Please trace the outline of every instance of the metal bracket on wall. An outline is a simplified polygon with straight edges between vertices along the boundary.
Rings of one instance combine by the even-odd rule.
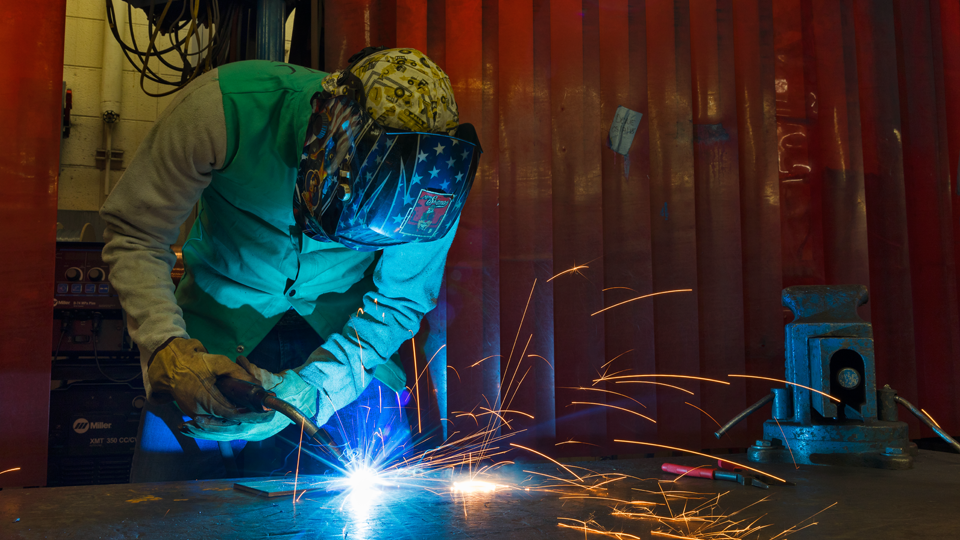
[[[111,170],[123,170],[123,160],[124,150],[111,150]],[[96,168],[100,170],[104,170],[106,165],[106,153],[105,149],[97,149],[95,157],[96,164]]]

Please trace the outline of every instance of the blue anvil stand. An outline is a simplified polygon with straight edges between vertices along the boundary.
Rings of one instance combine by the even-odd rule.
[[[795,318],[786,327],[786,380],[793,384],[776,389],[733,419],[714,434],[719,438],[741,420],[772,401],[772,419],[765,421],[762,439],[748,449],[749,460],[756,462],[793,462],[807,464],[859,466],[892,469],[911,469],[918,449],[909,441],[907,424],[898,420],[897,403],[904,405],[960,452],[960,446],[912,405],[896,395],[896,391],[887,386],[878,391],[876,387],[874,346],[871,325],[859,317],[856,309],[868,301],[867,287],[860,285],[798,286],[783,289],[782,304],[791,309]]]

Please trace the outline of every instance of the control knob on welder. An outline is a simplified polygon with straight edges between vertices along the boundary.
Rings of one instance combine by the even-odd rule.
[[[96,282],[102,281],[105,276],[105,272],[100,268],[96,267],[88,270],[88,276],[89,280]]]
[[[75,267],[71,267],[65,272],[65,276],[67,280],[72,281],[80,281],[83,277],[83,271],[79,268]]]

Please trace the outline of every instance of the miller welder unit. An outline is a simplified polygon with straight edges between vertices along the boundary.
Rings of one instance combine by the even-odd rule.
[[[742,412],[715,433],[718,439],[738,422],[772,401],[772,418],[764,422],[763,437],[747,450],[749,459],[756,462],[792,462],[810,464],[863,466],[893,469],[912,468],[917,446],[909,441],[907,424],[898,420],[898,404],[906,407],[959,452],[960,445],[888,385],[881,389],[876,388],[874,345],[871,324],[860,318],[856,309],[868,301],[867,288],[861,285],[797,286],[784,289],[781,302],[794,313],[794,320],[786,326],[786,379],[790,384],[783,388],[773,388],[772,392]]]
[[[52,361],[52,386],[50,398],[48,486],[120,483],[128,481],[141,413],[145,402],[145,393],[141,383],[138,353],[126,331],[125,318],[117,295],[108,282],[109,269],[101,257],[103,242],[57,242],[54,298],[54,322],[51,345]]]

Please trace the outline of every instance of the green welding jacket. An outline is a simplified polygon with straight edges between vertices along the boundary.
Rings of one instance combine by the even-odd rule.
[[[120,295],[133,337],[141,349],[142,361],[170,336],[198,338],[211,353],[233,357],[253,350],[287,311],[294,308],[325,340],[323,347],[335,357],[301,373],[307,381],[323,389],[336,409],[353,400],[373,376],[398,391],[406,380],[395,354],[401,343],[417,332],[422,316],[436,305],[446,255],[456,229],[439,241],[388,247],[377,254],[354,251],[338,244],[317,241],[305,236],[294,222],[292,200],[299,158],[310,113],[310,100],[326,74],[281,62],[249,61],[226,65],[204,75],[181,92],[154,125],[100,212],[107,225],[104,258],[110,266],[110,282]],[[169,248],[196,202],[199,212],[183,249],[185,274],[174,294],[169,274],[175,259]]]

